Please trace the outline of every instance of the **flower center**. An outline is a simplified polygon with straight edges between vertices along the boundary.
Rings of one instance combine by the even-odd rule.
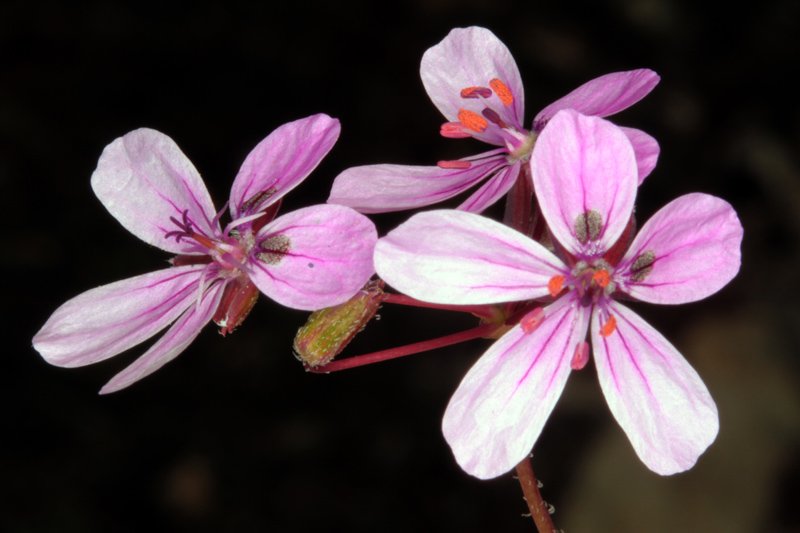
[[[171,216],[170,220],[178,229],[165,233],[165,238],[174,238],[178,243],[188,239],[195,244],[198,252],[203,253],[226,270],[231,271],[240,270],[249,250],[252,246],[253,237],[249,231],[242,235],[235,231],[231,232],[231,236],[209,236],[198,230],[188,215],[188,210],[184,210],[181,221]],[[173,261],[173,265],[186,264],[205,261],[194,261],[192,256],[180,255]]]
[[[613,279],[613,268],[604,259],[599,259],[590,263],[582,260],[577,262],[570,273],[569,285],[577,292],[580,301],[582,305],[587,306],[598,303],[602,299],[608,297],[616,290],[616,285]]]

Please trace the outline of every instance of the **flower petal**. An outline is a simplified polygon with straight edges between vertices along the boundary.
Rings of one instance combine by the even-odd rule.
[[[146,242],[169,252],[179,254],[197,252],[192,241],[164,237],[168,232],[180,230],[169,218],[181,221],[185,213],[195,229],[209,236],[219,233],[218,223],[214,220],[215,212],[213,203],[199,173],[171,138],[155,130],[143,128],[133,131],[115,140],[105,148],[91,179],[91,185],[96,195],[112,215],[129,231]]]
[[[375,226],[368,218],[347,207],[338,205],[318,205],[297,210],[279,217],[263,228],[256,237],[257,242],[250,263],[250,278],[262,292],[284,306],[305,310],[315,310],[344,302],[358,292],[374,272],[372,256],[377,238]]]
[[[733,208],[722,199],[702,193],[692,193],[677,198],[658,211],[641,229],[616,269],[624,281],[622,290],[637,299],[653,303],[676,304],[699,300],[711,295],[727,284],[738,272],[741,262],[741,243],[743,235],[743,228]]]
[[[101,390],[99,394],[106,394],[118,391],[125,388],[151,374],[179,355],[197,336],[205,325],[210,321],[220,302],[224,287],[224,283],[218,283],[209,288],[198,305],[190,307],[169,329],[166,333],[155,342],[151,348],[108,382]]]
[[[534,131],[541,131],[547,122],[559,111],[565,109],[572,109],[586,115],[605,117],[619,112],[635,104],[649,93],[660,81],[660,76],[650,69],[637,69],[603,75],[587,82],[563,97],[550,104],[539,112],[534,119]]]
[[[467,198],[457,209],[475,213],[480,213],[495,203],[509,191],[516,181],[520,174],[521,163],[517,162],[509,166],[504,167],[491,177],[476,191]]]
[[[518,324],[491,346],[488,350],[467,373],[447,406],[442,425],[444,436],[451,447],[458,463],[467,473],[482,479],[494,478],[510,470],[529,454],[541,431],[563,390],[571,370],[570,361],[577,345],[586,335],[589,308],[577,305],[569,298],[563,297],[545,309],[545,318],[538,328],[527,335]]]
[[[534,148],[531,163],[534,187],[543,214],[553,235],[573,255],[592,255],[601,254],[610,248],[623,231],[631,216],[637,187],[637,165],[630,141],[620,129],[604,119],[582,115],[572,110],[565,110],[557,113],[540,135]]]
[[[638,184],[640,185],[656,166],[660,152],[660,148],[657,141],[651,136],[643,131],[633,128],[621,127],[621,129],[631,143],[636,157],[638,172]]]
[[[375,251],[375,266],[379,276],[396,289],[412,297],[429,302],[453,304],[478,304],[525,300],[548,295],[548,280],[567,269],[559,259],[537,242],[498,222],[467,212],[451,210],[437,210],[417,214],[378,241]]]
[[[383,164],[354,167],[343,171],[335,180],[327,203],[345,205],[364,213],[378,213],[411,209],[434,204],[455,196],[470,188],[482,179],[506,165],[505,156],[492,152],[488,153],[486,158],[472,162],[470,168],[462,169],[445,169],[434,166],[415,166]]]
[[[77,296],[66,302],[55,311],[33,339],[33,346],[49,364],[65,367],[76,367],[91,364],[111,357],[146,340],[164,328],[196,300],[202,271],[207,265],[173,267],[127,279],[92,289]]]
[[[604,338],[600,333],[600,312],[594,311],[591,328],[594,355],[601,388],[615,418],[627,435],[637,454],[647,467],[658,474],[668,475],[687,470],[693,466],[698,458],[715,439],[718,431],[718,416],[716,407],[707,389],[698,375],[676,349],[664,337],[632,311],[618,303],[612,302],[607,310],[616,318],[616,330]]]
[[[524,91],[518,68],[507,47],[489,30],[481,27],[455,28],[439,43],[426,51],[423,56],[420,69],[423,85],[434,104],[449,121],[457,121],[459,110],[464,109],[480,114],[488,104],[506,122],[521,130],[524,110]],[[488,99],[461,97],[461,90],[470,87],[488,87],[492,79],[498,79],[507,87],[513,99],[507,107],[495,94]],[[504,145],[504,141],[492,127],[484,133],[473,133],[474,137],[491,144]]]
[[[284,196],[303,181],[314,169],[334,146],[340,134],[340,121],[325,114],[317,114],[279,126],[264,139],[248,154],[233,183],[230,199],[230,208],[232,219],[255,214]]]

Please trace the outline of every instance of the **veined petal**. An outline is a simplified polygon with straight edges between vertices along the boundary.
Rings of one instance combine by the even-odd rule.
[[[459,110],[464,109],[480,114],[488,103],[482,99],[466,99],[461,97],[461,90],[473,86],[488,87],[491,80],[497,79],[507,86],[513,98],[510,106],[504,106],[495,95],[488,101],[493,109],[506,122],[521,130],[524,110],[524,91],[518,68],[508,48],[488,29],[480,27],[454,28],[442,41],[425,52],[422,59],[420,72],[423,84],[433,103],[449,121],[457,121]],[[490,128],[484,133],[473,132],[473,137],[495,145],[504,145],[503,139]]]
[[[589,81],[541,110],[534,119],[534,129],[539,132],[549,120],[559,111],[565,109],[573,109],[583,114],[604,117],[612,115],[621,111],[636,103],[649,93],[660,81],[660,77],[653,71],[649,69],[637,69],[633,70],[607,74]]]
[[[722,199],[702,193],[692,193],[680,197],[667,204],[644,224],[616,269],[624,281],[622,290],[637,299],[653,303],[676,304],[700,300],[716,292],[728,283],[738,272],[741,262],[741,243],[743,235],[743,228],[733,208]]]
[[[92,289],[77,296],[66,302],[55,311],[33,339],[33,346],[49,364],[65,367],[78,367],[107,359],[150,338],[174,320],[197,299],[201,274],[206,265],[194,265],[179,267],[173,267],[127,279]]]
[[[604,119],[582,115],[572,110],[563,110],[556,114],[541,133],[534,148],[531,162],[534,187],[543,214],[553,235],[573,255],[592,255],[601,254],[610,248],[621,234],[630,219],[634,203],[638,180],[636,159],[630,142],[622,130]]]
[[[528,455],[562,392],[571,370],[570,361],[577,344],[585,338],[589,315],[589,308],[581,306],[568,297],[563,297],[544,309],[545,318],[538,328],[526,334],[518,324],[491,346],[466,375],[448,404],[442,423],[443,433],[459,464],[467,473],[482,479],[494,478],[510,470]]]
[[[492,205],[509,191],[516,181],[520,173],[521,162],[517,162],[501,169],[460,205],[457,209],[474,213],[480,213]]]
[[[224,283],[215,283],[204,295],[199,305],[190,307],[146,352],[113,378],[101,389],[100,394],[106,394],[121,390],[151,374],[179,355],[195,339],[202,329],[211,319],[220,302],[224,287]]]
[[[455,304],[478,304],[525,300],[548,295],[548,281],[554,276],[564,273],[567,269],[559,259],[537,242],[498,222],[467,212],[451,210],[437,210],[417,214],[378,241],[375,251],[375,266],[379,276],[396,289],[412,297],[429,302]]]
[[[640,185],[656,166],[660,152],[660,147],[656,139],[645,132],[634,128],[620,127],[623,132],[631,143],[635,154],[638,171],[638,184]]]
[[[681,355],[664,337],[632,311],[617,302],[611,302],[607,310],[616,320],[616,330],[606,337],[600,334],[601,313],[597,308],[593,314],[591,327],[594,356],[601,387],[612,413],[628,437],[639,458],[653,471],[664,476],[684,471],[692,467],[698,458],[715,439],[718,431],[718,416],[716,407],[706,387],[696,372]]]
[[[385,164],[361,166],[347,169],[336,177],[327,203],[345,205],[363,213],[379,213],[411,209],[437,203],[462,193],[493,172],[507,164],[503,154],[493,154],[485,159],[473,161],[470,167],[465,169],[445,169],[434,166],[414,166]]]
[[[209,236],[219,234],[219,224],[214,221],[215,211],[213,203],[199,173],[171,138],[155,130],[143,128],[133,131],[115,140],[105,148],[91,179],[91,185],[96,195],[112,215],[127,229],[145,242],[175,254],[192,253],[195,249],[191,241],[166,238],[166,233],[180,229],[169,219],[182,220],[185,212],[195,229]]]
[[[230,208],[232,219],[255,214],[284,196],[303,181],[316,167],[332,148],[337,141],[340,131],[339,121],[324,114],[317,114],[279,126],[257,145],[246,158],[233,183],[230,199]]]
[[[256,237],[256,243],[250,263],[250,278],[262,292],[282,305],[296,309],[314,310],[343,303],[359,291],[374,272],[372,256],[377,238],[376,228],[368,218],[347,207],[338,205],[318,205],[297,210],[279,217],[263,228]]]

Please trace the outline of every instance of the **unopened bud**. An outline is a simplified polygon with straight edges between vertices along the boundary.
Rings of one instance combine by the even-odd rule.
[[[371,280],[358,293],[345,303],[313,312],[309,317],[305,325],[300,328],[295,336],[293,348],[296,357],[311,368],[327,364],[336,357],[376,314],[382,301],[384,282],[380,280]]]

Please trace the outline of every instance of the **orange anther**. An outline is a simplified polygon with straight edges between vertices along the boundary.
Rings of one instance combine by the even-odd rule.
[[[444,169],[467,169],[471,167],[471,162],[462,160],[448,160],[436,162],[438,167]]]
[[[560,293],[563,288],[565,277],[562,275],[556,275],[551,278],[548,282],[548,290],[551,296],[556,297]]]
[[[616,320],[613,315],[609,315],[608,320],[603,324],[601,328],[600,333],[603,337],[607,337],[611,335],[616,329]]]
[[[576,346],[570,365],[573,370],[580,370],[585,367],[588,362],[589,358],[589,344],[585,341],[580,341]]]
[[[489,84],[505,107],[511,106],[514,100],[513,95],[510,89],[499,79],[495,78],[490,81]]]
[[[491,90],[485,87],[471,86],[461,89],[460,94],[461,98],[481,98],[479,97],[487,98],[491,96]]]
[[[458,119],[465,127],[475,132],[482,133],[487,128],[488,124],[487,120],[477,113],[462,108],[458,113]]]
[[[611,281],[611,277],[608,272],[604,268],[599,270],[595,271],[592,277],[593,282],[597,284],[600,288],[606,288]]]

